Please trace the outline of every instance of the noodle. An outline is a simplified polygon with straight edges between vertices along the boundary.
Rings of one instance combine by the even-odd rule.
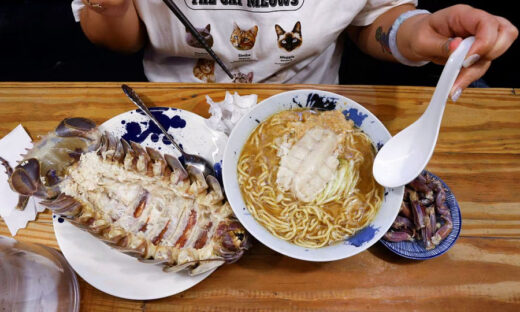
[[[346,238],[367,225],[374,217],[382,203],[384,189],[372,178],[371,169],[375,153],[370,139],[349,121],[338,111],[322,112],[318,113],[310,110],[294,110],[277,113],[262,123],[250,136],[243,149],[238,162],[238,178],[241,191],[248,210],[256,220],[275,236],[306,248],[317,248],[333,244]],[[341,142],[337,149],[338,166],[332,178],[310,203],[299,200],[291,190],[282,190],[277,183],[277,177],[281,156],[288,147],[303,137],[308,130],[318,127],[328,129],[341,136]]]

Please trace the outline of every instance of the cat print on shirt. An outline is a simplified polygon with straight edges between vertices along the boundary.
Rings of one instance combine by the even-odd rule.
[[[234,22],[234,28],[231,34],[230,42],[236,49],[241,50],[248,50],[252,49],[256,41],[256,37],[258,32],[258,26],[256,25],[248,30],[243,30]]]
[[[210,24],[209,24],[204,28],[196,28],[196,29],[199,33],[205,40],[209,47],[212,47],[214,42],[213,41],[213,37],[210,32],[211,28]],[[203,48],[202,44],[190,33],[188,29],[186,29],[186,41],[189,46],[197,48]]]
[[[288,52],[290,52],[296,49],[302,45],[301,23],[298,21],[291,32],[286,32],[282,27],[277,24],[275,25],[275,29],[277,36],[278,46]]]
[[[238,72],[233,74],[234,77],[232,82],[235,83],[252,83],[253,81],[253,72],[249,72],[248,74],[240,73],[242,72]]]
[[[198,59],[194,67],[193,72],[194,76],[198,79],[204,82],[210,83],[215,82],[215,72],[214,74],[215,66],[215,61],[213,60],[202,59]]]

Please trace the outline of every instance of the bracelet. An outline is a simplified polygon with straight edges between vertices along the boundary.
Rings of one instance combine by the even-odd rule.
[[[401,24],[407,19],[414,16],[421,14],[430,14],[430,12],[426,10],[412,10],[404,13],[399,16],[395,21],[391,27],[389,34],[389,47],[392,54],[396,60],[405,65],[418,67],[426,65],[430,61],[411,61],[404,57],[399,51],[397,45],[396,39],[398,30]]]

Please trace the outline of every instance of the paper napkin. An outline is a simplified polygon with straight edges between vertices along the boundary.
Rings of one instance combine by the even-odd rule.
[[[4,167],[0,165],[0,214],[13,236],[21,228],[25,228],[28,222],[34,220],[37,214],[46,208],[38,205],[32,197],[29,201],[26,208],[22,211],[15,209],[18,199],[18,194],[11,190]],[[20,125],[0,140],[0,157],[4,158],[14,168],[22,158],[22,154],[26,153],[26,149],[32,147],[31,139],[23,127]]]
[[[219,102],[215,102],[208,96],[206,96],[207,102],[210,106],[209,112],[211,116],[208,120],[208,126],[215,130],[224,132],[228,137],[233,128],[241,118],[244,115],[257,103],[258,98],[256,94],[241,96],[235,92],[232,96],[228,91],[226,93],[224,101]]]

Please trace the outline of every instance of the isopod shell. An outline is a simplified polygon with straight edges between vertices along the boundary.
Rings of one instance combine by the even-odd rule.
[[[101,133],[94,122],[83,118],[69,118],[62,121],[55,130],[42,138],[25,156],[23,161],[13,169],[8,163],[0,159],[8,174],[11,187],[20,194],[20,209],[30,196],[46,199],[41,203],[58,214],[66,216],[68,221],[98,238],[112,247],[141,261],[164,265],[164,272],[175,272],[187,269],[192,275],[200,274],[226,263],[236,262],[249,246],[249,235],[234,216],[218,180],[211,176],[205,177],[194,166],[185,168],[179,159],[171,155],[164,155],[154,149],[116,138],[109,133]]]

